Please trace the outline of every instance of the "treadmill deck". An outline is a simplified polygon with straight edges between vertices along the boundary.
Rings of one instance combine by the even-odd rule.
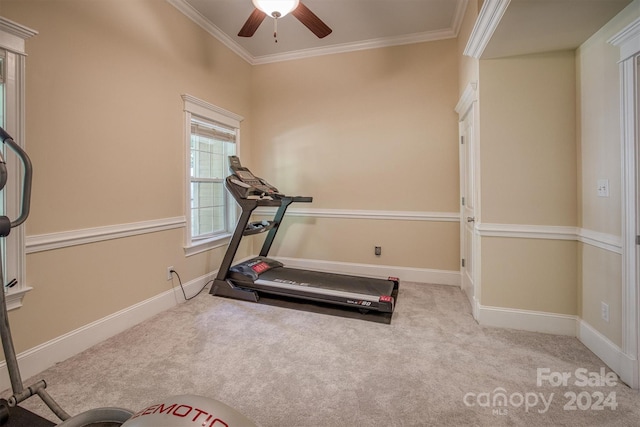
[[[285,296],[291,296],[323,302],[331,302],[346,306],[354,307],[365,310],[373,310],[387,312],[393,311],[397,296],[398,282],[392,279],[382,279],[306,270],[286,267],[276,261],[267,258],[259,257],[234,266],[228,279],[238,287],[271,294]]]
[[[261,284],[276,283],[281,286],[284,285],[289,285],[293,287],[308,288],[310,292],[327,293],[336,293],[356,295],[363,297],[374,298],[376,302],[383,295],[391,296],[394,286],[394,282],[387,280],[313,271],[285,267],[282,267],[267,271],[261,274],[256,282]]]

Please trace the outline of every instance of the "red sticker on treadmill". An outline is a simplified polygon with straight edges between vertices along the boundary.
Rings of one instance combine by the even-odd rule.
[[[392,296],[384,295],[379,297],[379,302],[392,302],[393,300]]]
[[[261,262],[257,264],[256,264],[251,267],[253,271],[259,274],[265,271],[269,270],[269,265],[265,262]]]

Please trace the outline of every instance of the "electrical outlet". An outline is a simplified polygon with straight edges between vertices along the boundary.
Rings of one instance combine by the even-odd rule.
[[[609,180],[607,179],[598,179],[597,182],[597,193],[598,197],[609,197]]]
[[[601,302],[601,316],[604,321],[609,322],[609,306],[605,302]]]
[[[374,252],[376,256],[380,256],[381,254],[381,246],[375,246]]]
[[[166,280],[168,281],[172,280],[172,272],[174,268],[173,266],[168,266],[166,272]]]

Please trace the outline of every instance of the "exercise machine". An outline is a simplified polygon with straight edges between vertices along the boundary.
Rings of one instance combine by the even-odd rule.
[[[0,426],[15,427],[45,427],[57,425],[52,422],[19,406],[20,403],[33,396],[38,395],[42,400],[60,420],[59,427],[110,427],[114,426],[131,427],[174,427],[199,425],[205,427],[255,426],[253,422],[232,408],[218,401],[200,396],[190,395],[173,396],[152,405],[136,413],[127,409],[111,407],[92,409],[72,417],[47,393],[45,380],[41,380],[27,387],[23,385],[10,329],[6,299],[1,247],[0,244],[0,282],[3,286],[0,290],[0,336],[11,385],[12,395],[6,399],[0,399]],[[24,169],[21,184],[21,203],[19,215],[14,221],[5,216],[0,216],[0,238],[6,238],[12,229],[24,223],[29,215],[32,177],[32,164],[27,154],[4,129],[0,128],[0,142],[13,150],[22,163]],[[6,186],[7,178],[6,162],[0,151],[0,191]]]
[[[356,308],[362,312],[373,311],[392,313],[394,309],[399,287],[399,279],[391,277],[384,279],[338,274],[285,267],[283,263],[267,257],[287,209],[293,203],[311,203],[313,198],[305,196],[287,196],[265,180],[252,174],[248,168],[242,166],[238,156],[229,156],[231,175],[226,178],[225,186],[241,208],[241,214],[216,277],[209,294],[258,302],[261,294],[302,299],[346,307]],[[255,235],[260,233],[267,233],[258,257],[253,258],[232,266],[238,248],[243,236]],[[253,211],[259,207],[267,207],[278,208],[272,220],[250,221]]]

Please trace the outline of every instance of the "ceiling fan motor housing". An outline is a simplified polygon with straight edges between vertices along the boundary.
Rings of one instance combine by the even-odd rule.
[[[319,38],[323,38],[332,33],[332,29],[328,26],[299,0],[252,0],[255,7],[253,11],[237,35],[240,37],[252,37],[267,15],[274,18],[274,37],[276,36],[277,28],[277,20],[290,13]]]
[[[255,7],[262,11],[266,14],[276,19],[286,16],[289,13],[296,9],[299,3],[299,0],[252,0]]]

